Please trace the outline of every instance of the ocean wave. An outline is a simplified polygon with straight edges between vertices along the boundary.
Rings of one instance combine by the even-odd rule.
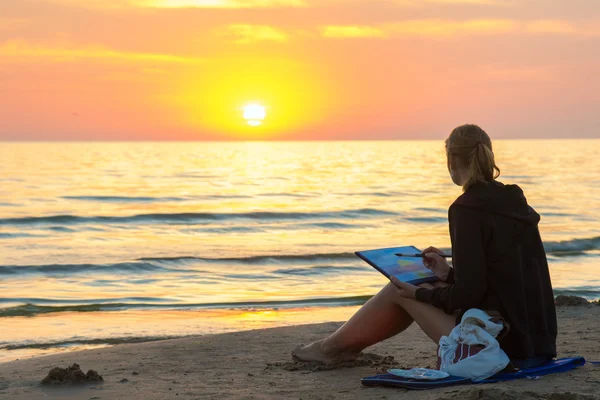
[[[47,228],[47,229],[50,230],[57,232],[68,233],[75,232],[75,230],[61,226],[52,226]]]
[[[324,260],[332,260],[345,261],[356,260],[355,254],[348,252],[342,252],[338,253],[322,253],[290,255],[283,254],[277,255],[263,255],[244,257],[234,257],[214,258],[190,256],[168,257],[156,257],[140,258],[135,261],[144,261],[166,263],[193,262],[222,263],[263,264],[279,264],[287,262],[300,262],[304,263],[321,262]],[[600,250],[600,237],[595,237],[591,238],[583,238],[564,241],[546,242],[544,244],[546,252],[550,255],[561,256],[582,255],[594,250]],[[443,250],[450,253],[450,249]],[[334,227],[334,225],[328,227]]]
[[[0,317],[29,317],[41,314],[57,313],[64,312],[89,312],[112,311],[120,311],[130,309],[239,309],[263,309],[309,307],[328,306],[326,307],[362,305],[373,296],[352,296],[350,297],[323,298],[291,300],[287,301],[247,302],[199,303],[166,303],[162,304],[150,303],[125,303],[121,302],[111,303],[106,302],[90,304],[54,305],[56,306],[38,305],[30,303],[12,307],[0,308]],[[16,299],[4,299],[14,303]]]
[[[40,237],[44,237],[43,235],[39,235],[24,233],[8,233],[0,232],[0,239],[6,239],[23,238]]]
[[[391,191],[386,192],[351,192],[335,193],[333,194],[344,196],[355,196],[362,197],[360,196],[371,197],[413,197],[418,195],[415,193],[403,192]]]
[[[119,203],[150,203],[173,202],[181,202],[206,199],[245,199],[252,198],[252,196],[246,195],[206,195],[202,196],[171,197],[149,196],[61,196],[62,199],[70,200],[96,202]]]
[[[145,336],[143,337],[129,337],[109,338],[105,338],[82,340],[68,340],[56,342],[27,343],[17,344],[12,344],[0,345],[0,350],[9,350],[38,349],[40,350],[61,347],[87,346],[98,345],[108,345],[127,344],[149,342],[187,337],[185,336]]]
[[[237,219],[252,220],[299,220],[328,218],[329,219],[351,219],[363,217],[393,216],[398,214],[394,212],[374,209],[357,209],[355,210],[347,210],[324,212],[272,212],[264,211],[240,213],[166,213],[142,214],[130,216],[93,216],[89,217],[70,215],[61,215],[34,217],[10,218],[0,219],[0,226],[5,225],[13,226],[58,224],[67,225],[78,224],[153,223],[169,223],[178,224],[195,223],[204,221],[233,220]]]
[[[208,179],[219,178],[219,176],[214,174],[202,174],[200,173],[198,174],[190,172],[186,172],[182,173],[179,173],[172,176],[168,176],[165,178],[189,178]],[[147,176],[145,177],[155,179],[158,177],[154,176]]]
[[[378,192],[359,192],[353,193],[349,192],[351,193],[336,193],[337,195],[344,196],[355,196],[376,197],[392,197],[396,196],[396,195],[392,193]]]
[[[268,225],[268,224],[241,225],[233,226],[205,227],[199,227],[195,226],[192,228],[184,229],[183,232],[215,233],[219,234],[236,233],[256,233],[276,230],[281,231],[295,231],[305,229],[334,229],[338,230],[345,229],[357,229],[369,227],[373,227],[373,225],[344,223],[338,222],[315,222],[313,223],[303,223],[281,224],[276,223]]]
[[[59,312],[83,312],[106,311],[114,311],[137,307],[137,304],[113,303],[111,304],[100,304],[78,305],[48,306],[28,304],[0,309],[0,317],[33,316],[35,315]]]
[[[261,193],[263,194],[259,194],[256,196],[263,197],[283,197],[302,198],[308,198],[315,197],[318,195],[316,194],[307,194],[287,193]]]
[[[188,229],[184,229],[183,232],[188,233],[209,233],[218,234],[241,233],[257,233],[265,231],[265,226],[261,224],[262,225],[250,226],[245,225],[241,226],[230,226],[212,227],[198,228],[196,227]]]
[[[372,227],[372,225],[357,224],[352,224],[336,222],[324,222],[320,223],[310,223],[293,225],[296,227],[301,227],[299,228],[308,227],[320,228],[333,229],[350,229],[359,228]]]
[[[547,253],[558,256],[565,256],[586,254],[584,252],[600,249],[600,235],[599,237],[574,239],[565,241],[545,242],[544,246]]]
[[[589,300],[596,300],[600,298],[600,287],[586,286],[571,289],[567,288],[563,289],[554,289],[554,296],[562,295],[566,295],[577,296],[583,297]]]
[[[319,263],[350,263],[358,260],[354,253],[346,252],[338,253],[282,254],[271,254],[242,257],[212,257],[190,256],[156,257],[145,257],[123,262],[100,264],[59,264],[25,265],[0,265],[0,275],[18,275],[37,274],[46,275],[92,273],[141,273],[166,272],[185,273],[189,272],[197,274],[203,273],[210,274],[210,271],[205,271],[194,268],[190,269],[181,264],[232,264],[255,265],[287,265],[291,264],[310,265],[303,270],[297,268],[281,269],[275,273],[295,275],[312,275],[319,274]],[[561,257],[589,255],[596,256],[587,252],[600,250],[600,237],[595,237],[544,243],[548,256]],[[359,266],[332,266],[329,268],[349,268],[353,270],[361,270]],[[0,238],[7,237],[0,233]]]
[[[279,269],[272,272],[278,274],[293,275],[308,276],[321,275],[335,273],[340,273],[342,274],[347,273],[350,271],[373,271],[367,267],[343,266],[314,266],[316,267],[304,268],[289,268]]]
[[[447,223],[447,218],[445,217],[407,217],[409,218],[405,218],[403,219],[411,222],[424,223]]]
[[[418,211],[422,211],[425,212],[441,214],[447,215],[447,210],[445,209],[440,208],[422,207],[417,207],[412,210]]]
[[[0,304],[10,304],[21,303],[26,304],[49,305],[53,304],[58,305],[81,305],[83,300],[73,299],[64,299],[42,298],[5,298],[0,297]],[[124,298],[85,299],[90,304],[101,304],[124,303],[130,304],[133,303],[138,303],[142,304],[147,303],[154,303],[158,304],[174,302],[176,300],[160,297],[161,298],[153,297],[126,297]]]
[[[129,274],[136,273],[153,273],[164,272],[206,274],[215,274],[213,272],[192,268],[185,268],[184,264],[238,264],[260,265],[305,264],[312,264],[318,262],[336,261],[355,262],[359,259],[352,253],[324,253],[322,254],[281,255],[265,255],[245,257],[216,258],[191,256],[175,257],[164,257],[142,258],[133,261],[101,264],[52,264],[30,265],[0,265],[0,275],[28,275],[32,274],[47,275],[70,275],[96,273]],[[254,275],[256,279],[263,275]]]
[[[0,266],[0,275],[15,275],[38,274],[48,275],[59,274],[69,274],[102,272],[125,273],[158,272],[156,271],[176,271],[166,267],[147,262],[141,262],[124,262],[112,264],[58,264],[36,265],[16,265]],[[194,272],[204,272],[195,270]],[[180,269],[176,272],[182,272]]]
[[[74,200],[86,201],[99,202],[130,202],[141,203],[164,202],[176,202],[188,200],[186,198],[176,197],[139,197],[117,196],[62,196],[61,199]]]
[[[181,303],[175,302],[171,299],[160,299],[148,298],[149,302],[127,302],[122,300],[135,300],[133,299],[90,299],[88,304],[76,304],[82,300],[44,299],[14,299],[6,298],[1,301],[12,305],[22,300],[29,300],[30,302],[15,306],[0,308],[0,318],[7,317],[33,317],[37,315],[67,312],[85,313],[92,312],[106,312],[130,310],[198,310],[205,309],[259,310],[270,309],[316,307],[337,307],[362,305],[373,296],[350,296],[348,297],[322,298],[258,302],[254,301],[238,302],[204,303]],[[600,286],[583,286],[570,288],[555,288],[554,295],[571,295],[580,296],[590,300],[596,300],[600,298]],[[56,305],[42,305],[38,303],[54,304]],[[70,302],[75,304],[65,304]]]
[[[249,195],[204,195],[206,196],[202,196],[194,197],[194,199],[248,199],[253,197]]]
[[[135,261],[151,262],[170,263],[191,262],[224,263],[259,264],[279,264],[287,262],[303,262],[307,263],[328,260],[358,260],[354,253],[341,252],[343,253],[324,253],[308,254],[288,255],[284,254],[278,255],[263,255],[244,257],[234,257],[214,258],[190,256],[172,257],[158,257],[140,258]]]

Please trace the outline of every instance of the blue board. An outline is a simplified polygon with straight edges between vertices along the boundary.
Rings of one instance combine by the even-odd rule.
[[[395,253],[408,254],[422,253],[415,246],[407,246],[405,247],[398,247],[361,251],[354,253],[359,257],[365,261],[384,275],[389,279],[392,275],[400,281],[410,283],[414,285],[427,282],[434,282],[439,279],[428,269],[424,266],[422,257],[397,257]]]
[[[520,370],[516,372],[504,374],[498,374],[481,382],[484,383],[491,383],[537,376],[541,376],[568,371],[581,366],[585,365],[586,361],[583,357],[576,357],[574,358],[564,358],[550,361],[547,363],[537,367]]]
[[[473,382],[469,379],[459,377],[451,376],[447,378],[433,381],[428,381],[409,379],[390,374],[382,374],[370,377],[362,378],[361,383],[366,386],[385,386],[398,387],[415,390],[424,390],[464,384],[478,384],[491,383],[548,375],[568,371],[584,365],[586,361],[583,357],[576,357],[574,358],[565,358],[551,361],[541,366],[533,368],[521,370],[513,373],[499,374],[480,382]]]

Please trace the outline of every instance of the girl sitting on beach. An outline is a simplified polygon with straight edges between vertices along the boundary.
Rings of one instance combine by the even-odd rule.
[[[521,189],[515,185],[505,185],[497,181],[499,170],[495,163],[490,137],[477,125],[466,125],[455,128],[446,141],[447,164],[453,183],[463,187],[464,192],[449,208],[449,223],[452,248],[453,268],[440,255],[441,251],[433,247],[426,248],[424,262],[440,280],[433,285],[424,283],[418,287],[395,279],[372,298],[344,325],[328,337],[306,346],[300,346],[291,353],[300,361],[320,361],[326,363],[356,358],[363,349],[393,336],[405,330],[414,322],[436,343],[459,323],[463,313],[472,308],[478,308],[501,316],[508,325],[508,333],[498,341],[516,368],[528,368],[540,365],[556,356],[557,325],[553,294],[546,257],[538,229],[539,215],[528,205]]]

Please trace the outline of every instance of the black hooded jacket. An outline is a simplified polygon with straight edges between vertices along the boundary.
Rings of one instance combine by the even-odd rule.
[[[522,191],[517,185],[507,185],[494,181],[474,185],[456,200],[449,209],[449,223],[452,246],[453,268],[448,280],[451,285],[443,288],[428,289],[420,288],[416,294],[417,300],[432,304],[449,314],[459,311],[458,322],[464,312],[472,308],[499,312],[509,325],[509,332],[499,340],[502,348],[511,359],[522,359],[538,356],[556,357],[557,323],[553,292],[545,253],[538,229],[540,217],[528,204]]]

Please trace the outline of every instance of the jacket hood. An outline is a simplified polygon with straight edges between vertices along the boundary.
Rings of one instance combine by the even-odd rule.
[[[522,190],[518,185],[505,185],[497,181],[492,181],[487,183],[479,183],[471,187],[456,200],[454,204],[477,209],[487,212],[501,215],[533,225],[537,225],[540,220],[540,216],[533,208],[529,206]]]

